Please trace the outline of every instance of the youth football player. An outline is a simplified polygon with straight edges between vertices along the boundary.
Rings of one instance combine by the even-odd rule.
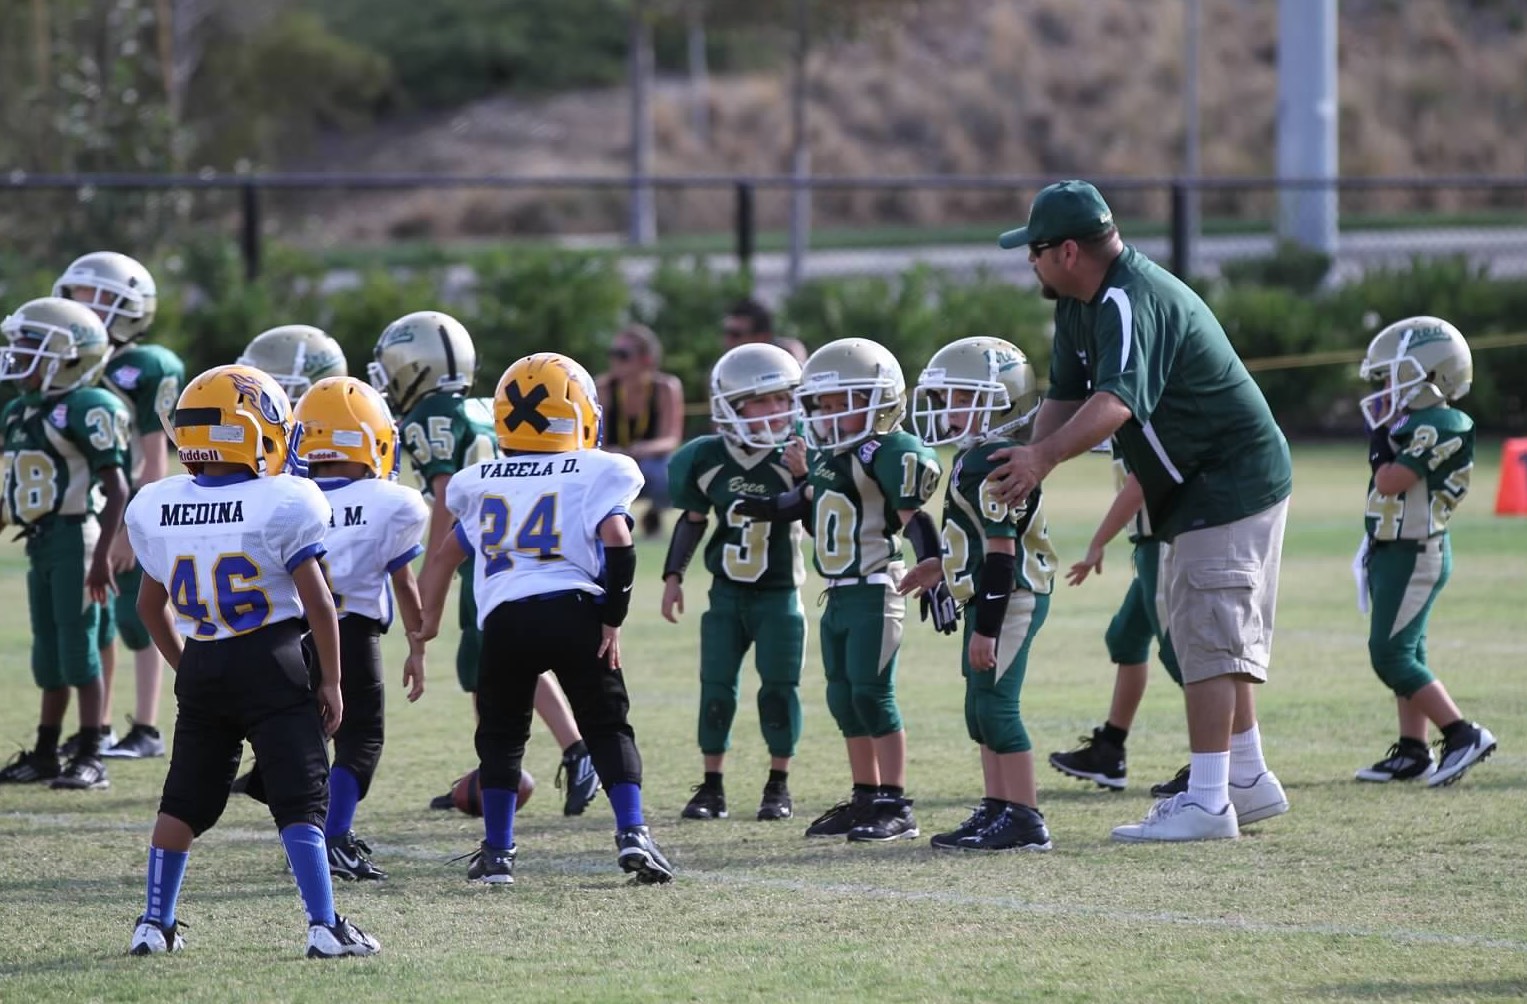
[[[163,479],[139,493],[127,510],[128,533],[145,571],[138,602],[140,615],[163,656],[176,672],[177,715],[173,750],[149,850],[146,907],[131,936],[130,955],[150,955],[183,948],[178,899],[192,841],[216,824],[226,806],[246,738],[261,764],[267,802],[307,912],[307,957],[327,958],[378,953],[379,943],[335,911],[324,836],[329,774],[325,738],[343,722],[339,631],[334,602],[320,566],[332,510],[320,486],[305,478],[286,476],[297,429],[285,394],[272,378],[253,368],[235,365],[208,370],[189,383],[172,416],[173,437],[188,474]],[[305,617],[321,676],[315,694],[301,645]]]
[[[478,400],[465,397],[475,377],[477,360],[474,342],[465,327],[445,313],[420,310],[390,323],[380,336],[368,372],[372,385],[382,393],[401,422],[402,447],[410,458],[422,492],[432,505],[426,552],[433,553],[447,537],[454,519],[445,506],[445,486],[454,474],[496,454],[492,417]],[[557,781],[560,787],[566,776],[564,815],[580,815],[598,791],[599,780],[564,693],[548,674],[536,689],[536,709],[563,751]],[[482,643],[475,602],[472,563],[461,565],[458,616],[461,638],[456,654],[456,672],[462,689],[475,696]],[[446,810],[454,808],[450,792],[432,799],[431,808]]]
[[[28,301],[0,323],[6,346],[0,349],[0,381],[19,382],[22,391],[0,413],[2,503],[0,521],[20,528],[26,539],[28,601],[32,636],[30,667],[42,696],[36,747],[19,754],[0,771],[0,783],[48,783],[56,789],[95,790],[110,787],[99,749],[105,729],[99,643],[100,617],[115,585],[109,558],[127,502],[127,410],[112,393],[95,386],[111,351],[107,333],[99,318],[86,306],[52,297]],[[72,689],[78,692],[81,730],[61,772],[58,744]],[[104,491],[105,505],[97,512],[96,485]]]
[[[711,409],[718,434],[696,437],[673,454],[668,466],[669,494],[683,514],[676,520],[663,572],[662,615],[675,624],[684,607],[682,576],[703,535],[712,508],[719,520],[705,551],[705,565],[712,575],[708,609],[701,615],[699,741],[705,775],[681,814],[689,819],[719,819],[728,816],[722,769],[737,708],[742,661],[753,646],[761,684],[757,696],[759,724],[772,761],[756,817],[760,820],[788,819],[794,810],[787,777],[803,725],[798,689],[804,656],[805,618],[798,591],[804,577],[799,524],[780,525],[736,514],[736,504],[746,494],[782,495],[806,474],[804,443],[795,435],[793,392],[800,379],[800,364],[785,350],[770,344],[745,344],[729,350],[716,364],[711,374]]]
[[[475,551],[473,571],[483,643],[478,678],[478,722],[476,735],[485,836],[467,871],[471,882],[511,885],[517,849],[513,829],[521,770],[538,679],[548,669],[556,673],[568,697],[615,815],[618,865],[642,884],[667,883],[674,871],[648,832],[641,798],[642,762],[627,715],[629,704],[622,668],[619,630],[627,614],[635,568],[629,508],[643,484],[636,463],[628,457],[599,450],[602,419],[593,380],[576,361],[555,353],[541,353],[517,360],[503,375],[493,397],[497,441],[505,456],[472,464],[451,477],[445,491],[446,506],[459,522],[428,557],[420,581],[424,610],[420,641],[436,636],[452,574]]]
[[[406,631],[420,628],[419,596],[411,562],[420,554],[428,509],[419,493],[387,478],[395,468],[397,444],[392,416],[378,393],[367,384],[351,377],[328,377],[312,385],[297,404],[294,416],[303,428],[297,453],[333,508],[321,564],[327,575],[338,613],[344,718],[335,736],[325,837],[331,874],[350,880],[384,880],[387,874],[373,863],[369,845],[354,834],[357,804],[366,797],[382,752],[384,736],[384,687],[380,639],[394,618],[394,597]],[[412,638],[402,678],[412,702],[424,693],[424,646]]]
[[[262,371],[273,377],[287,394],[290,401],[297,402],[318,381],[332,377],[348,376],[347,364],[341,346],[323,330],[309,325],[289,324],[269,329],[254,337],[236,362]]]

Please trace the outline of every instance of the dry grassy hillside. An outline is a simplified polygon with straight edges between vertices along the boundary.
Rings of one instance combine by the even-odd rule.
[[[819,50],[812,60],[810,122],[814,170],[825,175],[926,173],[1162,176],[1179,169],[1182,141],[1181,60],[1183,29],[1181,0],[930,0],[908,22],[871,28],[852,40]],[[1527,33],[1512,5],[1473,0],[1345,0],[1341,5],[1341,163],[1347,174],[1527,173]],[[477,102],[448,117],[400,125],[334,143],[323,155],[323,168],[569,175],[621,173],[625,163],[627,94],[612,90],[565,95],[534,103],[504,98]],[[1202,170],[1209,175],[1268,175],[1274,160],[1276,0],[1202,0]],[[341,239],[618,229],[622,195],[516,194],[459,191],[358,197],[325,206],[324,236]],[[688,93],[681,81],[664,81],[655,106],[658,170],[676,173],[783,171],[788,161],[788,81],[782,74],[714,80],[712,140],[702,144],[689,128]],[[915,224],[1009,217],[1015,198],[927,192],[893,196],[863,192],[823,197],[816,206],[818,223]],[[667,232],[725,228],[731,211],[728,194],[687,193],[660,198],[661,227]],[[783,222],[785,200],[769,196],[759,202],[766,226]],[[1399,208],[1408,193],[1386,193],[1355,209]],[[1129,208],[1136,212],[1162,213],[1158,198]]]

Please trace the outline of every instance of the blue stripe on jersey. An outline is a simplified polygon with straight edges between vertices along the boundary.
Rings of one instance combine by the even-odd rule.
[[[296,569],[309,559],[322,557],[327,552],[324,544],[320,541],[305,546],[295,553],[286,563],[286,569],[289,575],[294,573]]]
[[[462,524],[458,521],[453,527],[453,532],[461,548],[469,558],[472,557],[475,550],[470,541]]]
[[[346,487],[354,483],[355,479],[339,477],[326,477],[324,478],[313,478],[314,483],[323,491],[332,491]]]
[[[194,483],[202,487],[219,487],[228,486],[254,480],[258,476],[251,471],[246,470],[224,475],[209,475],[204,473],[195,475],[193,479]]]
[[[418,556],[424,553],[423,545],[416,544],[408,550],[389,561],[386,566],[386,571],[390,575],[407,565]]]

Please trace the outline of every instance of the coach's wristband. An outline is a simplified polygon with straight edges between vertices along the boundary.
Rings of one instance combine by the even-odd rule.
[[[1014,555],[999,552],[986,554],[983,560],[978,590],[973,603],[975,609],[974,630],[983,636],[997,638],[1000,634],[1013,584],[1016,560]]]
[[[601,610],[601,620],[606,626],[619,628],[628,614],[636,566],[635,546],[629,544],[622,546],[605,546],[605,593]]]

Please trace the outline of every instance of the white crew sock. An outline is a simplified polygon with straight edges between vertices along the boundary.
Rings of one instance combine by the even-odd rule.
[[[1210,813],[1218,813],[1229,804],[1229,792],[1228,788],[1231,754],[1227,752],[1203,753],[1193,752],[1190,761],[1190,771],[1186,799],[1198,805]]]
[[[1229,781],[1239,787],[1247,787],[1268,769],[1263,756],[1259,727],[1256,723],[1248,731],[1231,735]]]

